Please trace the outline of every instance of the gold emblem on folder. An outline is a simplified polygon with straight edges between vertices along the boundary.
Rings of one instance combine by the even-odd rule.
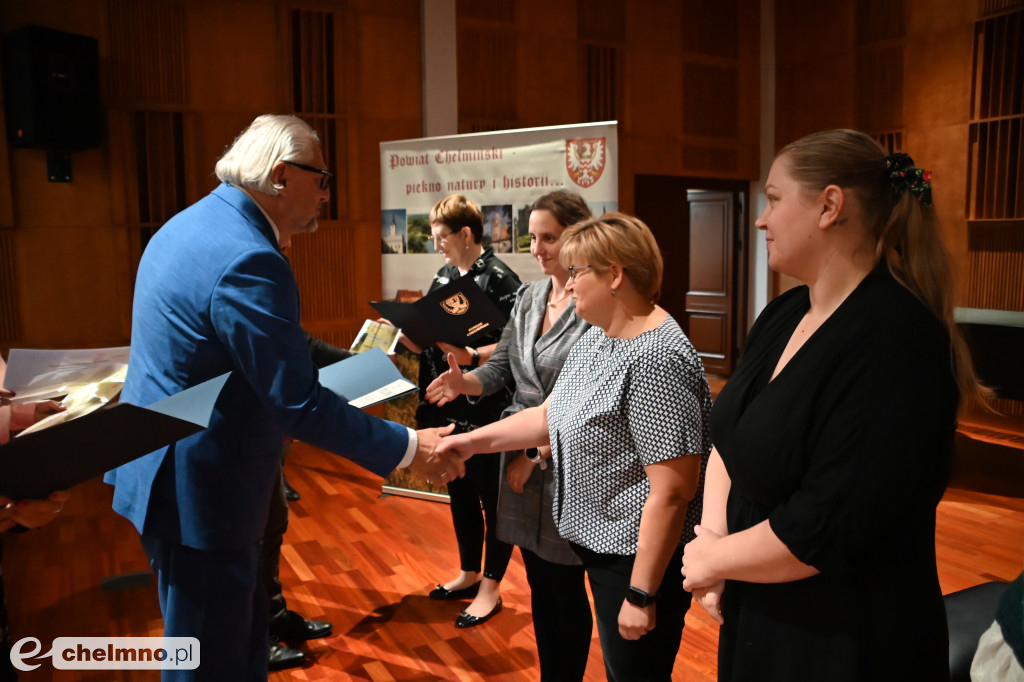
[[[458,293],[441,302],[441,306],[449,315],[464,315],[469,309],[469,301],[463,293]]]

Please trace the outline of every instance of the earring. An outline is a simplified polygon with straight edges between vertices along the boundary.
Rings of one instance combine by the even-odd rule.
[[[616,291],[613,287],[611,290],[611,296],[614,297],[616,296]]]

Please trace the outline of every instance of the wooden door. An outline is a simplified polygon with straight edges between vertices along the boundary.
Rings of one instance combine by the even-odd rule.
[[[737,198],[733,192],[691,190],[687,192],[689,220],[689,285],[685,298],[686,329],[690,339],[703,361],[706,372],[728,375],[734,366],[734,327],[735,295],[734,250]]]

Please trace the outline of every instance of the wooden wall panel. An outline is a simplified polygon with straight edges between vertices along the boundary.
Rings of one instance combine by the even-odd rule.
[[[838,0],[826,3],[807,2],[803,0],[776,0],[776,116],[775,140],[777,149],[806,134],[823,129],[853,126],[854,80],[854,55],[852,51],[855,13],[853,0]]]
[[[970,272],[968,298],[965,304],[969,307],[1019,311],[1024,311],[1024,231],[1020,221],[994,221],[969,222],[968,241]]]
[[[294,113],[286,92],[289,58],[279,31],[286,25],[276,3],[269,0],[187,0],[187,79],[192,110],[201,116],[199,138],[194,143],[197,156],[195,173],[210,174],[216,160],[239,132],[260,113]]]
[[[104,84],[109,104],[130,106],[134,104],[182,106],[188,104],[190,88],[187,55],[189,51],[187,18],[184,5],[179,1],[169,0],[141,3],[130,0],[108,0],[107,7],[109,30],[109,55],[104,68]]]
[[[684,135],[732,140],[738,136],[739,101],[738,82],[738,68],[734,66],[688,63],[683,68],[683,131]]]
[[[584,55],[586,88],[585,121],[594,122],[618,120],[622,110],[623,84],[623,50],[615,46],[589,44],[584,47]]]
[[[361,118],[418,122],[422,117],[422,97],[420,91],[422,64],[420,45],[419,22],[409,20],[418,10],[418,1],[405,2],[407,9],[406,18],[378,15],[353,15],[348,19],[351,26],[345,40],[353,39],[355,47],[355,65],[344,59],[347,68],[358,64],[360,68],[352,68],[348,76],[353,82],[352,96],[345,104],[353,109],[351,113]]]
[[[992,16],[1020,9],[1024,9],[1024,0],[980,0],[979,13],[981,17],[985,17]]]
[[[732,0],[720,3],[686,2],[676,4],[652,3],[630,4],[629,25],[644,28],[630,33],[625,55],[631,79],[626,88],[625,125],[620,128],[620,147],[634,150],[635,171],[619,171],[625,185],[630,183],[631,172],[646,174],[662,173],[715,178],[752,178],[757,175],[759,35],[757,31],[759,3],[746,0]],[[625,197],[629,188],[623,187]]]
[[[345,274],[354,272],[354,262],[362,256],[354,252],[352,234],[349,230],[322,228],[312,235],[302,235],[295,238],[289,253],[302,296],[302,318],[311,323],[327,320],[336,321],[355,317],[357,289],[347,283]]]
[[[516,23],[516,0],[457,0],[457,15],[469,19],[512,25]]]
[[[459,132],[475,132],[515,127],[518,115],[517,88],[517,43],[513,32],[475,25],[463,25],[458,30],[458,45],[457,50],[459,94]]]
[[[580,40],[602,43],[622,44],[626,41],[628,24],[627,17],[627,9],[625,0],[592,0],[577,3],[578,21],[578,36]]]
[[[579,75],[585,69],[584,56],[576,41],[567,39],[575,30],[575,11],[566,11],[564,7],[543,12],[541,16],[535,16],[539,10],[524,2],[518,13],[523,26],[531,28],[518,33],[516,101],[520,103],[518,115],[522,127],[577,123],[585,119],[585,81]]]
[[[740,4],[734,0],[710,3],[703,0],[684,0],[681,36],[681,45],[685,51],[707,56],[733,60],[739,58],[740,48],[738,40],[741,9]]]
[[[902,44],[875,46],[857,51],[855,66],[855,121],[858,129],[872,133],[902,130],[903,125],[904,73],[904,48]]]
[[[0,345],[8,346],[22,338],[22,331],[20,293],[17,277],[17,260],[15,252],[15,238],[13,233],[9,231],[0,231]]]
[[[855,45],[867,45],[889,40],[900,39],[906,34],[907,20],[907,13],[906,0],[857,0],[855,7]]]

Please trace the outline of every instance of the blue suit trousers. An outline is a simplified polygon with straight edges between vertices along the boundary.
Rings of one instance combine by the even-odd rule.
[[[268,677],[268,597],[258,578],[259,545],[232,550],[201,550],[143,535],[142,543],[158,581],[159,597],[166,637],[197,637],[200,644],[200,666],[194,670],[164,670],[162,676],[163,682],[197,682],[266,681]]]

